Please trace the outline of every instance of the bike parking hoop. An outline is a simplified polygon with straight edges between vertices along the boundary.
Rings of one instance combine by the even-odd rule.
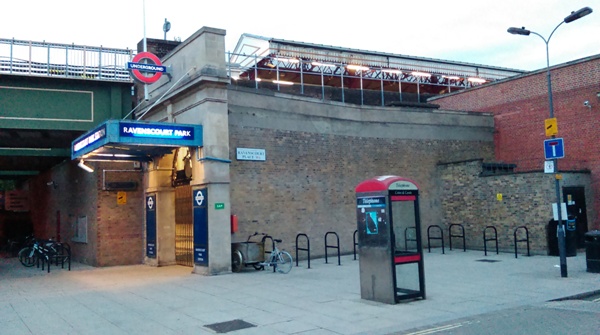
[[[269,235],[265,235],[261,240],[261,244],[262,242],[264,247],[264,252],[265,256],[267,254],[270,256],[273,252],[275,249],[275,243],[273,237]],[[266,242],[265,242],[268,238],[271,242],[271,247],[272,245],[271,251],[267,251],[266,244]],[[277,271],[276,270],[275,266],[273,269],[273,272]]]
[[[443,232],[442,228],[438,225],[430,225],[427,230],[428,247],[428,251],[430,254],[431,250],[431,240],[441,240],[442,252],[444,255],[445,253],[443,233]],[[439,232],[439,236],[431,236],[432,230],[432,228],[435,232]]]
[[[338,234],[330,231],[326,233],[324,238],[325,252],[325,259],[327,264],[328,262],[328,249],[331,248],[337,249],[338,261],[338,265],[341,265],[340,245]],[[329,235],[333,235],[336,237],[337,245],[328,245],[327,243],[327,239]]]
[[[463,251],[466,252],[466,247],[465,232],[464,228],[462,224],[451,224],[448,229],[449,233],[449,249],[452,250],[452,238],[454,237],[458,238],[462,238],[463,246]],[[451,228],[456,227],[460,229],[458,233],[453,233],[453,229]],[[454,229],[455,232],[457,230],[455,229]]]
[[[71,249],[69,244],[56,242],[51,240],[33,240],[30,245],[23,248],[18,252],[19,261],[26,267],[31,267],[36,264],[39,269],[41,261],[42,270],[47,270],[50,274],[50,269],[53,262],[57,267],[60,263],[62,269],[67,262],[68,266],[68,270],[71,271]]]
[[[498,245],[497,233],[497,229],[493,226],[486,226],[483,232],[484,246],[484,253],[486,257],[487,255],[487,242],[490,241],[495,241],[496,253],[497,254],[499,254]],[[494,234],[493,237],[487,237],[486,232],[488,231],[493,231]]]
[[[417,227],[406,227],[404,232],[405,244],[405,251],[408,251],[408,242],[417,242],[416,235],[417,235],[416,228]],[[409,231],[411,232],[415,231],[414,232],[413,238],[409,238],[410,234]]]
[[[516,228],[515,229],[513,234],[514,236],[515,258],[518,258],[518,251],[517,244],[520,242],[526,242],[527,250],[527,256],[530,256],[530,248],[529,235],[528,230],[526,226],[520,226]],[[525,233],[525,237],[523,238],[518,239],[517,235],[522,236],[522,233],[519,231],[524,231]]]
[[[306,234],[302,233],[296,235],[296,246],[295,250],[296,262],[296,267],[298,267],[299,258],[298,256],[298,252],[299,250],[303,251],[307,251],[308,269],[310,269],[310,242],[309,238]],[[306,239],[306,243],[307,247],[306,248],[302,248],[298,246],[299,238],[301,237],[305,237]]]
[[[358,259],[357,258],[357,252],[358,242],[357,238],[358,230],[355,230],[353,234],[353,248],[354,260]]]

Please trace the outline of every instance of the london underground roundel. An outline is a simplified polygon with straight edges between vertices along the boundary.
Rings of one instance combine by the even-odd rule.
[[[154,83],[159,80],[163,72],[166,72],[166,68],[162,64],[159,58],[155,55],[149,52],[140,52],[128,64],[128,69],[131,70],[132,77],[136,80],[146,84],[150,84]],[[143,63],[140,62],[144,60],[148,60],[154,64]],[[147,76],[141,72],[152,73],[154,74],[150,76]]]

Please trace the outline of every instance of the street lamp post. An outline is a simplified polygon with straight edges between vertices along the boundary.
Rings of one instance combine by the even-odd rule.
[[[539,36],[544,42],[546,46],[546,58],[547,62],[546,66],[547,70],[547,81],[549,105],[549,112],[550,118],[554,118],[554,110],[553,103],[549,57],[549,50],[548,46],[551,38],[555,31],[564,23],[569,23],[592,13],[592,9],[589,7],[584,7],[572,13],[556,26],[547,39],[535,32],[522,28],[511,27],[507,31],[512,34],[528,36],[528,35],[533,34]],[[568,277],[566,257],[566,235],[565,226],[562,219],[561,207],[560,184],[560,180],[558,174],[558,160],[554,157],[555,187],[558,217],[558,224],[557,231],[559,251],[560,261],[561,277]],[[552,134],[552,138],[556,137]]]

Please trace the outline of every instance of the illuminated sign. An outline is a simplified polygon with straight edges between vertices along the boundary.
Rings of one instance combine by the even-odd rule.
[[[105,137],[106,135],[106,128],[107,127],[103,126],[102,127],[92,133],[88,136],[79,141],[73,145],[73,151],[76,152],[84,148]]]
[[[139,52],[132,60],[132,62],[127,62],[127,67],[131,72],[131,76],[136,80],[142,83],[146,84],[150,84],[154,83],[160,79],[162,73],[166,72],[166,67],[162,66],[160,59],[155,55],[149,52]],[[149,60],[154,64],[140,63],[143,60]],[[148,77],[141,72],[152,73],[154,74]]]
[[[151,124],[147,125],[136,123],[132,123],[120,122],[120,136],[125,137],[137,137],[152,138],[173,139],[194,140],[194,128],[189,126],[161,125]]]
[[[107,121],[74,140],[71,147],[71,159],[85,158],[108,159],[101,157],[119,158],[116,160],[146,160],[152,155],[160,155],[172,148],[179,147],[202,147],[203,132],[201,125],[183,124],[156,122],[139,122],[132,120],[107,120]],[[132,146],[138,147],[134,151],[128,150]]]
[[[385,197],[368,197],[364,198],[358,198],[357,201],[357,207],[360,208],[368,208],[381,207],[385,207],[386,205]]]

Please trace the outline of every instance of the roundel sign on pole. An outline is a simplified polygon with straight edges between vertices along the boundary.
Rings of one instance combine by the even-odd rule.
[[[166,67],[162,65],[160,59],[155,55],[149,52],[140,52],[131,60],[133,61],[127,63],[128,70],[130,70],[133,78],[138,81],[145,84],[150,84],[154,83],[159,80],[162,74],[166,72]],[[152,76],[147,76],[143,73],[152,73]],[[142,63],[143,60],[148,60],[152,63],[145,62],[147,63]]]

